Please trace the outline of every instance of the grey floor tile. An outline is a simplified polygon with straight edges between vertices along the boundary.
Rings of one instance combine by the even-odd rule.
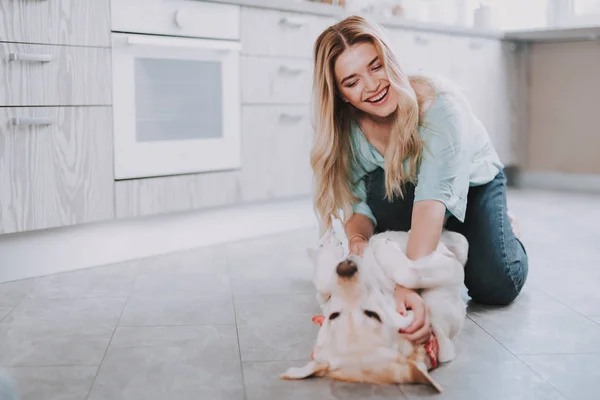
[[[31,279],[4,283],[0,283],[0,320],[1,322],[17,304],[20,300],[24,298],[27,292],[33,283]]]
[[[316,299],[314,295],[287,295],[283,296],[241,296],[235,298],[236,312],[241,351],[243,361],[260,361],[299,360],[308,358],[314,345],[318,329],[311,321],[312,317],[320,312]]]
[[[139,261],[139,269],[142,274],[147,273],[173,273],[178,274],[183,273],[190,274],[221,274],[227,272],[227,254],[225,245],[217,245],[215,246],[209,246],[171,253],[159,256],[143,259]]]
[[[74,366],[72,367],[25,367],[9,368],[8,371],[13,377],[17,384],[20,400],[85,400],[90,390],[98,368],[96,367]]]
[[[598,391],[600,387],[600,354],[568,354],[566,355],[551,355],[519,356],[522,360],[543,377],[569,399],[578,400],[593,400],[598,399],[599,395]]]
[[[433,396],[444,399],[473,400],[485,399],[490,400],[525,400],[536,399],[543,400],[550,399],[563,400],[562,396],[554,388],[475,324],[468,320],[463,330],[456,339],[457,353],[456,359],[439,367],[431,373],[433,377],[442,387],[444,391],[441,395],[437,395],[428,387],[421,385],[402,385],[401,390],[410,399],[428,398]]]
[[[189,294],[172,294],[164,295],[159,293],[155,295],[132,295],[129,299],[118,326],[157,326],[180,325],[227,324],[235,324],[235,319],[233,301],[230,294],[215,294],[210,296]]]
[[[322,378],[314,378],[296,381],[279,380],[279,375],[291,366],[300,366],[304,363],[296,361],[292,362],[278,361],[280,362],[243,362],[245,386],[248,400],[301,400],[312,399],[325,400],[342,399],[346,400],[359,399],[379,400],[384,399],[401,399],[405,398],[396,385],[375,385],[348,383]]]
[[[79,299],[24,299],[0,325],[0,364],[11,366],[54,366],[77,365],[99,365],[124,306],[125,299],[104,298]]]
[[[245,257],[245,263],[230,263],[230,273],[234,295],[245,295],[260,294],[269,295],[314,294],[315,290],[312,281],[313,268],[307,254],[301,258],[292,254],[281,252],[274,254],[266,254],[261,257]]]
[[[33,286],[26,296],[29,298],[78,298],[103,297],[126,298],[132,289],[132,285],[137,273],[137,268],[131,263],[121,264],[94,268],[77,271],[51,275],[35,279]]]
[[[136,279],[131,295],[138,295],[166,296],[174,294],[210,295],[227,294],[231,295],[231,285],[227,274],[210,274],[190,272],[150,272],[146,273],[142,272]]]
[[[243,384],[235,326],[199,326],[190,327],[118,328],[98,374],[90,395],[89,400],[105,400],[124,399],[129,400],[200,399],[229,400],[244,399]]]
[[[584,316],[556,301],[538,290],[528,289],[522,293],[516,301],[508,307],[492,308],[474,305],[469,305],[469,315],[475,322],[512,352],[516,354],[577,353],[590,352],[600,352],[600,326]],[[560,341],[556,338],[560,331]]]

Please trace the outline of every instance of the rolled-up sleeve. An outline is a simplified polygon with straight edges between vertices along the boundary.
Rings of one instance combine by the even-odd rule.
[[[468,129],[465,111],[453,99],[442,96],[437,99],[425,119],[425,124],[421,127],[420,132],[424,145],[422,158],[417,177],[417,185],[415,189],[415,202],[426,200],[438,200],[444,204],[448,212],[464,223],[467,196],[469,188],[469,170],[470,162],[467,149],[468,144],[464,138]]]

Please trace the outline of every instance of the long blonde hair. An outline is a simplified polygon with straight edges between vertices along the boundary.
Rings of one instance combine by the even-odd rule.
[[[334,66],[337,59],[346,49],[356,44],[365,42],[372,43],[382,58],[391,86],[397,91],[399,100],[385,154],[385,192],[388,199],[398,196],[403,196],[402,189],[404,183],[414,178],[422,153],[422,142],[418,132],[420,107],[426,99],[414,90],[411,84],[428,81],[425,77],[410,79],[402,70],[381,29],[378,24],[369,22],[364,17],[350,16],[323,31],[317,39],[314,46],[313,106],[315,135],[310,157],[310,161],[314,176],[314,205],[320,224],[321,231],[331,228],[331,217],[341,219],[339,212],[341,210],[346,221],[352,213],[352,202],[358,200],[351,190],[349,178],[350,159],[353,155],[350,137],[350,126],[353,116],[352,106],[344,102],[339,94],[334,73]],[[407,172],[402,163],[407,157],[409,167]]]

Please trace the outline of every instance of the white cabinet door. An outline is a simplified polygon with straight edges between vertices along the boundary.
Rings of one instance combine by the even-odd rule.
[[[306,195],[311,193],[312,172],[309,159],[312,140],[312,131],[309,116],[309,105],[300,106],[244,106],[242,110],[243,132],[241,188],[243,201],[251,201],[291,197]]]
[[[449,35],[427,32],[413,31],[393,29],[388,34],[392,47],[403,70],[409,75],[422,73],[427,74],[433,74],[447,76],[450,56],[449,45],[450,39]]]

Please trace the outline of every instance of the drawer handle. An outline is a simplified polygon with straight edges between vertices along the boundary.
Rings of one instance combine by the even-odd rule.
[[[282,74],[288,74],[295,75],[300,74],[306,72],[306,68],[302,67],[292,67],[285,65],[281,65],[279,68],[279,72]]]
[[[282,17],[280,21],[280,25],[285,25],[294,28],[299,28],[303,26],[307,25],[307,20],[303,18],[293,17]]]
[[[483,41],[479,40],[471,40],[470,43],[470,48],[476,50],[481,49],[483,46]]]
[[[23,53],[9,53],[9,62],[18,61],[23,61],[44,62],[50,62],[54,59],[53,55],[49,54],[24,53]]]
[[[299,121],[303,119],[305,115],[301,114],[297,114],[285,112],[281,112],[283,113],[280,113],[280,119],[284,120],[293,121]]]
[[[11,120],[13,126],[17,126],[38,125],[50,125],[54,124],[54,120],[49,118],[43,118],[13,117]]]
[[[421,35],[416,35],[415,38],[415,43],[418,45],[428,45],[430,41],[429,42],[429,38],[426,37]]]

